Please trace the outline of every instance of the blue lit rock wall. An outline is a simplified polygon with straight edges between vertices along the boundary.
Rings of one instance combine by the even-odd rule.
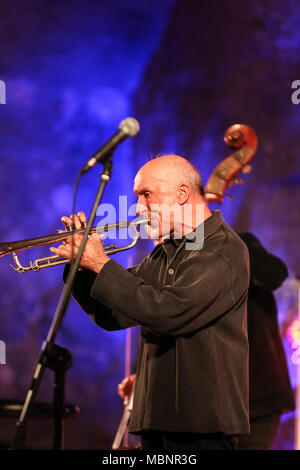
[[[226,199],[222,208],[225,218],[239,230],[253,230],[268,248],[287,261],[291,278],[278,295],[283,334],[295,316],[296,294],[294,273],[299,271],[299,226],[298,221],[299,193],[300,107],[291,103],[291,82],[300,78],[299,49],[299,32],[300,6],[298,1],[221,0],[201,1],[191,0],[137,1],[69,1],[15,0],[0,3],[0,77],[7,85],[7,105],[0,105],[1,140],[0,163],[0,204],[1,238],[5,242],[56,232],[60,225],[60,215],[69,213],[72,200],[72,186],[78,170],[86,160],[115,130],[120,120],[134,114],[141,122],[141,134],[120,146],[116,153],[112,181],[106,191],[104,201],[117,204],[119,195],[128,193],[132,204],[132,179],[138,167],[156,153],[173,152],[185,155],[201,170],[205,181],[220,160],[230,153],[223,143],[223,133],[232,123],[243,122],[253,127],[258,134],[259,146],[251,174],[245,177],[245,185],[231,189],[234,199]],[[72,302],[56,342],[70,349],[74,357],[74,364],[67,376],[67,400],[81,406],[80,417],[66,425],[66,448],[109,448],[120,417],[121,405],[115,391],[124,369],[124,332],[106,333],[95,327],[78,306]],[[0,398],[24,399],[34,362],[50,324],[60,294],[62,268],[20,276],[9,269],[7,259],[1,261],[0,338],[7,343],[7,365],[0,365]],[[100,171],[95,170],[82,179],[77,200],[77,208],[89,212]],[[28,444],[32,447],[51,447],[51,423],[29,423]],[[293,420],[286,417],[276,447],[292,448]],[[132,253],[114,258],[125,266],[135,263],[145,253],[146,245],[141,243]],[[43,380],[38,399],[51,401],[52,374],[47,372]],[[14,431],[14,421],[4,420],[0,424],[0,440],[10,439]],[[289,363],[296,387],[295,367]],[[285,338],[289,358],[292,351]],[[40,248],[38,255],[49,251]]]

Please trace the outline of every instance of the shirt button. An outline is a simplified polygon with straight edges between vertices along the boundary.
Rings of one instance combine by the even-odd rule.
[[[174,270],[173,268],[170,268],[168,271],[169,274],[172,275],[173,275],[175,271]]]

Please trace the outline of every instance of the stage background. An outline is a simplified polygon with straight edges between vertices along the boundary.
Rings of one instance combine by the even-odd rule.
[[[171,0],[85,1],[7,0],[0,3],[0,79],[6,83],[6,104],[0,104],[1,146],[0,153],[1,241],[10,241],[54,233],[61,227],[60,216],[70,214],[74,179],[81,166],[116,130],[120,121],[131,114],[142,124],[139,135],[123,143],[115,153],[112,180],[105,193],[104,201],[118,206],[119,195],[129,195],[128,206],[136,201],[132,193],[133,179],[139,167],[154,155],[173,152],[185,156],[200,169],[205,182],[214,168],[230,151],[223,143],[224,132],[232,123],[245,123],[254,128],[258,136],[259,146],[252,172],[246,176],[244,185],[231,189],[234,199],[226,199],[222,207],[224,218],[238,231],[249,230],[256,234],[267,249],[283,259],[289,268],[289,278],[277,293],[281,330],[293,386],[297,387],[298,346],[286,332],[297,316],[297,281],[300,271],[298,208],[300,203],[299,140],[300,107],[292,103],[292,82],[300,78],[299,45],[300,4],[295,0],[277,1],[239,0]],[[66,401],[80,406],[81,412],[77,419],[66,423],[66,449],[110,449],[121,415],[123,405],[116,392],[117,385],[124,375],[125,331],[110,333],[98,329],[73,301],[57,337],[57,343],[70,349],[75,361],[67,376]],[[9,269],[7,257],[0,260],[1,287],[0,306],[0,339],[6,343],[6,364],[0,365],[0,399],[24,399],[36,357],[47,332],[62,288],[62,268],[20,275]],[[89,212],[99,178],[100,166],[82,178],[77,199],[77,209]],[[33,448],[51,448],[52,423],[31,421],[28,429],[27,446]],[[276,445],[277,449],[293,449],[294,413],[284,414]],[[114,257],[125,267],[138,263],[149,249],[149,243],[142,242],[133,251]],[[46,371],[37,400],[51,402],[53,374]],[[5,444],[14,434],[15,421],[0,419],[0,438]],[[138,343],[138,328],[133,333],[133,357]],[[39,249],[35,256],[48,253],[47,249]]]

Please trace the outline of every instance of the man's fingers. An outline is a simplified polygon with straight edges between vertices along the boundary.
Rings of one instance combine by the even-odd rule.
[[[62,258],[66,258],[71,259],[72,253],[70,249],[67,245],[61,245],[58,247],[51,247],[50,250],[53,253],[62,257]]]
[[[80,211],[79,213],[78,211],[78,217],[80,221],[82,227],[86,227],[86,218],[85,213]]]
[[[78,229],[82,228],[81,222],[79,218],[76,214],[73,214],[69,217],[71,218],[76,229]]]
[[[64,245],[60,245],[60,246],[56,248],[57,247],[51,247],[50,250],[53,253],[62,257],[68,258],[69,254],[70,254],[70,250]]]
[[[78,211],[78,215],[74,214],[71,214],[70,217],[64,216],[61,219],[67,231],[71,231],[76,229],[85,228],[86,226],[86,218],[85,213],[80,211],[79,213]]]
[[[104,234],[102,234],[100,238],[98,234],[94,232],[95,233],[91,233],[90,236],[90,240],[92,240],[98,243],[100,242],[101,244],[104,236]]]
[[[119,395],[123,400],[124,405],[127,405],[128,403],[128,398],[129,398],[127,394],[124,393],[124,389],[121,383],[120,385],[119,383],[118,388],[118,393]]]
[[[64,216],[61,218],[61,222],[62,221],[64,225],[66,230],[69,231],[73,230],[74,228],[72,219],[68,217]]]

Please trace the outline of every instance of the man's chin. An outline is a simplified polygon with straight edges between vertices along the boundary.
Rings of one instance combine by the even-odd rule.
[[[147,233],[149,238],[153,240],[156,240],[161,238],[161,234],[158,226],[148,225],[147,228]]]
[[[170,238],[170,232],[166,233],[163,234],[159,228],[157,228],[149,227],[148,234],[149,238],[158,242],[160,242],[166,239]]]
[[[151,239],[155,240],[159,238],[160,238],[159,229],[151,226],[149,226],[147,231],[148,233],[148,237]]]

